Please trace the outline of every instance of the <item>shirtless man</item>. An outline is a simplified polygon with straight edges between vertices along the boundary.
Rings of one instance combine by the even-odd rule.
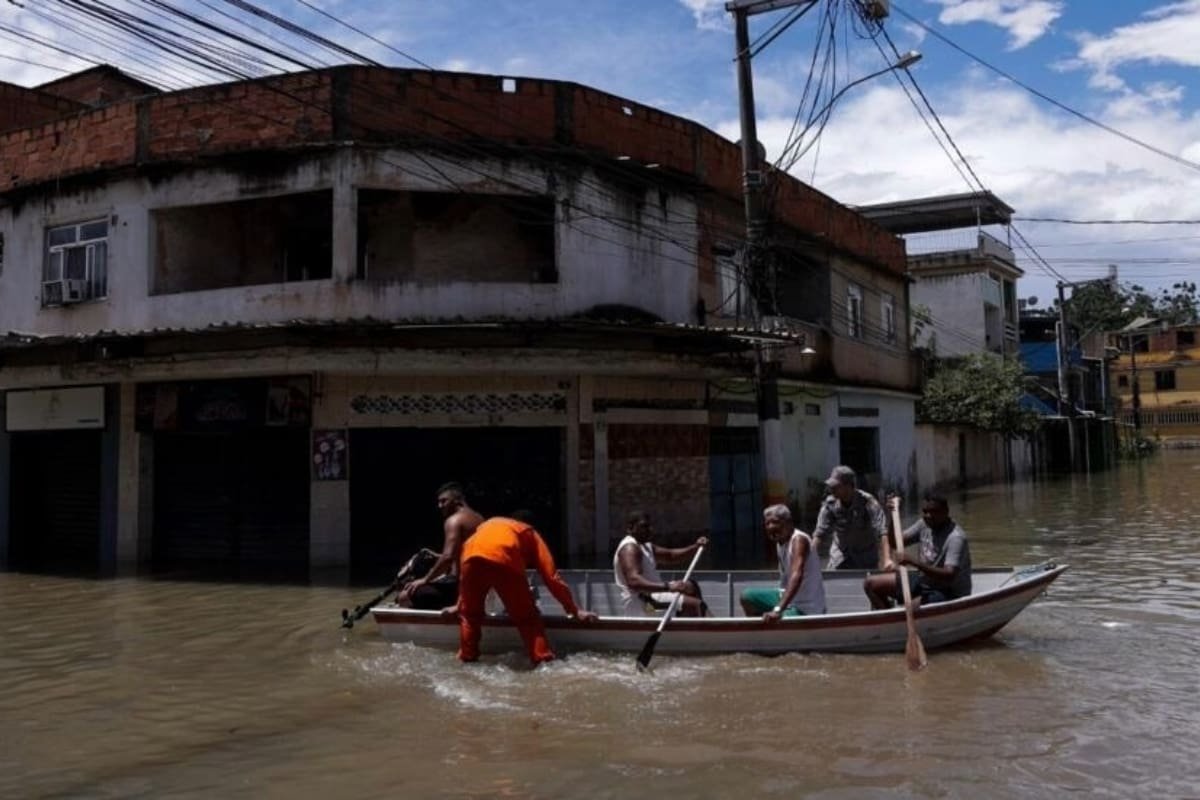
[[[483,519],[478,513],[467,504],[463,488],[460,484],[451,482],[439,487],[437,494],[437,505],[443,517],[444,544],[441,554],[425,576],[413,581],[396,595],[396,604],[419,609],[438,610],[457,604],[459,585],[459,562],[463,544],[474,532]]]

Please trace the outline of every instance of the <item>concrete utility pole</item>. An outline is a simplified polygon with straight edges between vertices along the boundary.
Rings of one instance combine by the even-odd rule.
[[[725,8],[734,14],[743,175],[743,195],[746,230],[745,269],[754,304],[755,326],[761,329],[764,317],[777,315],[774,275],[763,247],[764,219],[762,205],[762,192],[764,184],[757,132],[751,61],[753,55],[749,37],[749,16],[780,8],[813,4],[817,0],[732,0]],[[765,505],[783,503],[787,499],[778,393],[777,363],[764,359],[763,346],[755,345],[755,380],[757,392],[759,426],[763,468],[763,500]]]
[[[1138,373],[1136,359],[1136,344],[1131,337],[1127,337],[1131,359],[1131,383],[1132,401],[1133,421],[1136,437],[1140,440],[1141,429],[1140,406],[1140,391]]]
[[[729,0],[724,8],[734,15],[743,174],[743,186],[746,233],[745,270],[754,302],[756,327],[761,330],[765,317],[778,315],[775,270],[764,243],[765,218],[763,212],[762,194],[765,184],[757,132],[751,61],[756,51],[752,50],[749,35],[749,16],[785,8],[814,6],[819,0]],[[755,368],[760,436],[764,472],[763,499],[767,505],[785,502],[786,493],[777,379],[778,363],[765,359],[760,344],[756,349]],[[918,53],[904,55],[899,63],[847,84],[829,101],[828,107],[849,88],[877,75],[908,66],[920,58]],[[889,0],[859,0],[863,13],[875,20],[888,16]],[[774,36],[758,48],[768,45]]]

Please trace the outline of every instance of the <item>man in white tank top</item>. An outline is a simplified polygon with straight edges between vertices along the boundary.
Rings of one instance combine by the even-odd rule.
[[[689,547],[672,549],[659,546],[652,541],[654,531],[647,514],[635,510],[627,518],[626,535],[617,546],[613,559],[614,579],[620,589],[624,616],[657,615],[672,602],[677,593],[682,594],[680,605],[676,612],[677,616],[704,616],[706,608],[695,581],[663,581],[657,570],[658,561],[682,561],[694,555],[697,549],[707,545],[708,540],[701,536]]]
[[[777,622],[781,617],[820,614],[826,613],[826,601],[820,564],[814,545],[808,534],[795,528],[790,511],[787,506],[781,504],[768,507],[763,513],[765,530],[769,539],[776,545],[780,572],[780,587],[753,587],[742,592],[741,601],[744,613],[749,617],[761,615],[765,622]]]

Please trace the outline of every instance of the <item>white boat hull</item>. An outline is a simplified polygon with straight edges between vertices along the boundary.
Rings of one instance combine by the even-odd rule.
[[[882,611],[838,611],[838,607],[854,602],[845,588],[856,587],[862,605],[867,605],[861,591],[861,573],[827,573],[826,580],[832,614],[791,618],[772,624],[743,616],[673,619],[656,647],[658,653],[686,654],[819,652],[844,653],[898,652],[905,649],[907,634],[903,607]],[[966,598],[917,608],[916,622],[924,647],[931,649],[989,636],[1005,626],[1067,568],[1050,564],[1025,573],[992,569],[976,573],[977,591]],[[603,614],[597,622],[587,625],[566,618],[553,601],[542,601],[545,623],[552,645],[559,651],[601,651],[638,652],[658,625],[659,618],[604,615],[611,598],[606,585],[602,597],[596,596],[588,573],[562,573],[574,585],[578,597],[593,593],[591,607]],[[458,622],[437,612],[378,606],[371,610],[383,636],[390,641],[453,649],[458,645]],[[522,651],[522,644],[516,629],[505,615],[490,615],[484,622],[483,653]],[[727,586],[730,600],[745,585],[762,584],[763,572],[746,581],[747,573],[706,573],[701,585],[712,606],[715,587]]]

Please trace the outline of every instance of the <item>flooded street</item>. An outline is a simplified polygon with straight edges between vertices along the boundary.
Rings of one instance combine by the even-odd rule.
[[[580,654],[531,672],[520,657],[463,668],[448,653],[384,644],[368,619],[348,633],[338,627],[338,611],[370,597],[371,589],[190,583],[141,579],[98,581],[17,574],[0,574],[0,798],[273,797],[529,797],[533,798],[798,797],[1197,797],[1200,780],[1195,733],[1200,727],[1196,653],[1200,652],[1199,451],[1173,452],[1104,475],[976,490],[951,499],[952,513],[968,531],[976,565],[1059,561],[1072,569],[990,643],[962,650],[932,651],[927,671],[908,674],[902,655],[658,658],[653,675],[636,674],[633,656]]]

